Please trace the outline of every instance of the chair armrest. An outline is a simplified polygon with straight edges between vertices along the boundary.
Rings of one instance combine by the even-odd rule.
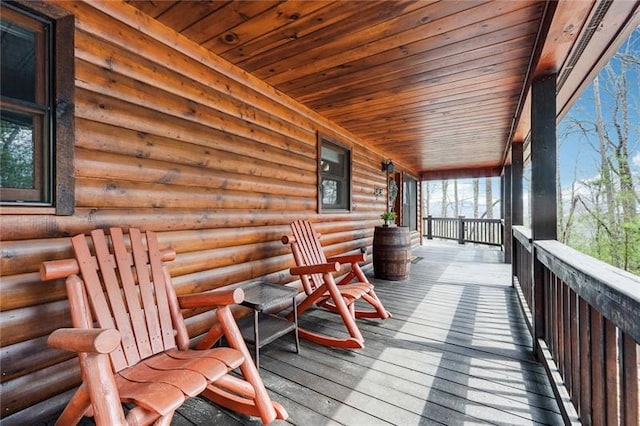
[[[93,329],[71,328],[62,328],[54,331],[48,338],[47,342],[50,347],[80,353],[89,353],[108,354],[117,348],[121,340],[120,332],[115,329]]]
[[[336,272],[340,270],[340,264],[336,262],[331,263],[326,263],[313,265],[301,266],[295,267],[290,269],[290,275],[303,275],[319,273],[327,273]]]
[[[365,254],[360,253],[362,254],[357,254],[337,256],[331,257],[327,259],[328,262],[351,263],[357,263],[366,261]]]
[[[43,262],[40,266],[40,276],[43,281],[61,278],[65,278],[71,275],[80,273],[80,268],[76,259],[63,259],[59,260],[49,261]]]
[[[222,289],[199,293],[186,295],[178,296],[178,301],[182,309],[208,307],[223,306],[233,304],[240,304],[244,299],[244,291],[239,288],[234,289]]]

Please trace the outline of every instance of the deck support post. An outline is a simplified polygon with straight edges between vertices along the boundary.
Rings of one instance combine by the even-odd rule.
[[[512,184],[511,166],[505,166],[503,172],[501,180],[502,185],[502,213],[503,225],[502,230],[503,234],[504,256],[504,263],[511,264],[512,262],[512,202],[511,198]]]
[[[545,277],[543,266],[537,259],[535,244],[536,240],[557,240],[557,204],[556,171],[557,152],[556,143],[556,73],[535,79],[532,84],[531,139],[531,207],[532,239],[534,244],[532,249],[533,299],[533,330],[534,352],[538,354],[538,338],[544,338],[545,328],[544,301]]]
[[[513,233],[513,226],[523,225],[523,201],[522,197],[523,181],[523,143],[519,142],[511,144],[511,158],[512,160],[510,169],[511,175],[511,191],[508,197],[510,197],[511,213],[511,231],[508,233],[505,232],[505,237],[511,241],[511,253],[512,277],[517,276],[518,259],[514,250],[515,245]],[[512,278],[512,285],[515,283]],[[505,250],[506,253],[506,245]]]
[[[523,143],[513,143],[511,147],[511,156],[512,160],[511,169],[511,202],[512,226],[523,225],[523,201],[522,197],[523,191]]]

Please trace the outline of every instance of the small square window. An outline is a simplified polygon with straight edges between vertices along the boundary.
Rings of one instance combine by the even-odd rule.
[[[318,135],[318,153],[319,205],[319,212],[351,211],[351,153],[349,149],[336,143],[321,135]]]

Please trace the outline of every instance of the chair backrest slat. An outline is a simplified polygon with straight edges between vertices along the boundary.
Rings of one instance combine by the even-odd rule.
[[[140,356],[138,352],[136,341],[131,322],[128,314],[116,268],[117,267],[114,256],[110,252],[103,229],[99,229],[91,232],[95,252],[102,277],[103,287],[106,292],[111,311],[101,313],[97,319],[100,325],[103,326],[101,317],[110,317],[112,316],[121,335],[121,342],[128,365],[134,365],[140,361]]]
[[[139,231],[135,229],[129,229],[134,262],[138,279],[138,283],[142,299],[145,318],[146,320],[153,354],[164,350],[164,346],[159,316],[156,305],[155,289],[153,287],[149,273],[149,256],[143,245]]]
[[[309,222],[301,220],[297,220],[291,223],[292,232],[295,240],[293,250],[294,257],[298,266],[302,266],[326,263],[326,259],[317,235]],[[310,289],[305,284],[305,290],[308,293],[312,292],[323,284],[323,278],[321,274],[311,274],[308,276],[309,282]]]
[[[151,231],[147,231],[146,234],[149,257],[151,269],[151,273],[155,290],[162,334],[165,350],[173,348],[176,346],[175,336],[171,316],[167,294],[165,275],[163,271],[162,259],[162,254],[159,248],[156,235]]]
[[[88,299],[100,328],[117,328],[115,323],[111,315],[109,304],[105,295],[98,272],[99,266],[90,251],[84,235],[77,235],[71,240],[79,265],[83,280],[87,293]],[[114,369],[117,371],[127,367],[127,362],[121,345],[111,353],[111,358]],[[74,326],[83,326],[74,324]]]
[[[138,293],[135,282],[135,278],[132,270],[133,266],[133,257],[127,250],[122,230],[119,228],[112,228],[110,231],[112,245],[118,268],[126,302],[138,349],[139,354],[142,359],[149,357],[153,354],[143,309],[140,303],[140,296]]]

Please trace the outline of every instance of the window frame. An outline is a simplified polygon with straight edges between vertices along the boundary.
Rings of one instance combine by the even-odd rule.
[[[318,213],[350,213],[352,210],[352,152],[351,148],[329,137],[318,132],[317,137],[317,181],[318,185],[317,198]],[[341,188],[346,192],[344,199],[344,206],[337,207],[323,204],[322,184],[324,179],[331,177],[335,179],[336,175],[330,175],[322,171],[322,149],[324,145],[343,154],[345,158],[344,175],[339,177],[342,184]]]
[[[27,191],[38,191],[38,200],[33,200],[33,196],[24,198],[32,198],[24,201],[4,201],[0,198],[3,213],[10,214],[29,213],[54,213],[58,215],[71,215],[74,211],[75,186],[73,169],[74,147],[74,131],[75,59],[74,46],[75,18],[71,13],[54,5],[36,3],[20,4],[3,2],[2,6],[3,14],[7,10],[15,21],[23,19],[27,22],[40,21],[48,28],[49,34],[45,34],[45,42],[48,46],[45,54],[47,63],[43,72],[47,73],[48,87],[44,88],[48,96],[48,118],[42,127],[43,131],[38,145],[33,154],[41,157],[34,160],[35,167],[46,169],[35,172],[36,177],[41,176],[41,181],[36,182],[36,188]],[[33,114],[33,107],[5,98],[1,102],[17,112],[28,107]],[[14,195],[21,189],[5,188],[1,192]],[[20,197],[10,197],[16,199]]]

